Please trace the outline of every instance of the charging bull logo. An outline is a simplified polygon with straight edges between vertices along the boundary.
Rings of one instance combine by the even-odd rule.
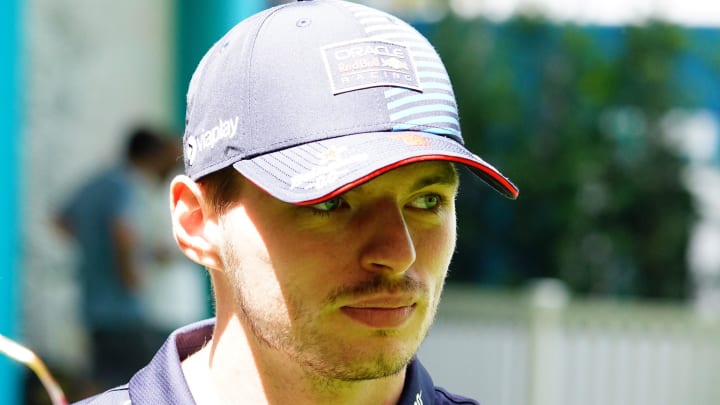
[[[403,70],[408,71],[410,70],[409,66],[407,62],[404,62],[397,58],[390,58],[388,59],[381,59],[383,68],[384,67],[388,67],[392,68],[396,70]]]

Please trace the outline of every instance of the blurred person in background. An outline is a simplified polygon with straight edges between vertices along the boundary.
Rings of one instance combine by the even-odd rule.
[[[185,174],[176,176],[170,186],[170,208],[175,239],[183,254],[209,271],[215,299],[215,318],[185,326],[173,332],[148,365],[132,376],[128,383],[81,402],[85,405],[132,404],[474,404],[478,402],[436,386],[415,354],[434,320],[456,240],[455,198],[460,182],[455,164],[464,165],[505,197],[516,199],[519,190],[496,169],[464,147],[452,88],[444,66],[428,41],[407,23],[378,10],[340,0],[296,1],[264,11],[239,23],[212,47],[200,63],[189,85],[184,142]]]
[[[80,280],[82,320],[90,341],[91,373],[88,390],[102,390],[126,380],[135,370],[149,359],[156,348],[155,340],[140,298],[149,256],[156,261],[165,261],[170,255],[165,247],[149,248],[142,243],[139,223],[148,218],[146,203],[142,196],[150,187],[159,187],[171,173],[177,162],[177,140],[149,126],[137,126],[128,133],[124,147],[124,159],[89,180],[76,191],[62,207],[55,221],[62,233],[73,238],[79,254],[78,276]]]

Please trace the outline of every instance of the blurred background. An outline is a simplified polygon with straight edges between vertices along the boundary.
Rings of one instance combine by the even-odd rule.
[[[720,127],[720,5],[702,0],[611,0],[591,3],[575,0],[357,0],[400,15],[429,37],[446,63],[458,98],[463,134],[471,148],[504,171],[522,190],[517,202],[500,198],[487,187],[462,187],[458,203],[459,241],[437,322],[420,352],[438,385],[479,398],[485,405],[636,404],[720,404],[720,387],[713,379],[720,374]],[[0,7],[0,132],[4,146],[0,151],[0,205],[0,333],[27,345],[44,359],[74,401],[85,392],[81,380],[88,370],[87,333],[81,317],[77,248],[52,227],[53,216],[80,186],[120,156],[129,128],[140,122],[161,126],[176,134],[182,133],[187,83],[203,52],[237,21],[261,9],[288,1],[254,0],[158,0],[151,2],[136,0],[5,0]],[[49,403],[35,379],[21,366],[4,357],[0,358],[0,404]]]

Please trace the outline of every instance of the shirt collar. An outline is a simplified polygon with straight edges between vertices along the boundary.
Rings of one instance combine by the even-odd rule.
[[[129,384],[129,392],[132,403],[145,403],[161,405],[188,404],[194,404],[192,395],[185,379],[181,364],[182,360],[201,349],[212,337],[214,325],[214,319],[211,319],[192,324],[177,330],[171,334],[153,358],[151,362],[132,377]]]
[[[397,404],[404,405],[431,405],[433,402],[432,397],[434,390],[434,384],[428,372],[419,361],[417,358],[413,358],[407,367],[404,387],[400,398]]]

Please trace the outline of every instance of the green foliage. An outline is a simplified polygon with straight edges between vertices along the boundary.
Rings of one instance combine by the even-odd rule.
[[[481,19],[468,21],[449,16],[434,28],[432,40],[447,65],[458,99],[464,137],[472,149],[497,166],[521,188],[520,199],[506,202],[486,189],[463,188],[459,206],[459,250],[451,271],[451,279],[501,285],[520,285],[534,277],[556,277],[565,281],[575,293],[685,299],[688,293],[686,251],[689,229],[694,217],[690,196],[680,181],[682,161],[665,143],[659,122],[671,108],[690,104],[682,95],[674,71],[677,57],[687,45],[682,29],[659,23],[609,30],[553,25],[533,18],[518,18],[500,26]]]

